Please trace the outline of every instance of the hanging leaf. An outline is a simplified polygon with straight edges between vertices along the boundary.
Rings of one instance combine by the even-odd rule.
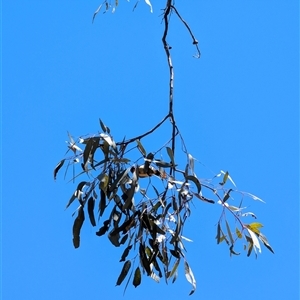
[[[268,248],[268,250],[270,250],[274,255],[274,252],[272,248],[269,244],[266,237],[261,233],[259,235],[259,239],[263,242],[264,246]]]
[[[125,260],[127,257],[132,247],[132,245],[129,245],[129,246],[124,249],[126,250],[124,250],[120,260],[120,262],[125,261]]]
[[[187,261],[184,262],[185,275],[187,280],[193,287],[193,288],[189,294],[190,295],[191,295],[195,292],[196,288],[196,281],[194,277],[193,273]]]
[[[103,235],[108,231],[110,222],[111,221],[107,220],[103,222],[103,226],[100,228],[98,232],[96,232],[97,237],[98,236],[102,236]]]
[[[56,166],[54,170],[54,180],[56,180],[56,177],[58,172],[63,165],[65,161],[65,159],[62,159]]]
[[[66,206],[66,209],[71,205],[73,201],[77,198],[81,201],[81,196],[83,187],[88,183],[84,181],[78,184],[77,188],[71,197],[69,201]]]
[[[260,233],[260,228],[264,227],[263,226],[263,224],[257,222],[253,222],[253,223],[246,225],[245,226],[252,231],[259,235]]]
[[[228,235],[230,239],[231,244],[233,245],[234,243],[233,237],[228,223],[226,219],[226,226],[228,234]]]
[[[242,238],[242,234],[238,228],[236,228],[236,233],[239,239],[240,238],[241,239]]]
[[[166,147],[167,152],[171,160],[173,167],[175,166],[174,154],[171,148],[170,147]]]
[[[141,272],[139,267],[137,267],[135,271],[133,280],[133,284],[135,288],[141,284]]]
[[[255,233],[256,232],[254,232],[248,228],[247,229],[250,235],[253,242],[255,253],[257,248],[259,252],[260,253],[261,253],[261,249],[258,238],[257,237]]]
[[[78,248],[80,245],[80,231],[83,224],[84,220],[85,219],[83,206],[80,206],[79,210],[78,211],[78,215],[75,220],[73,226],[73,244],[75,248]]]
[[[138,148],[141,153],[145,158],[146,156],[146,152],[144,148],[139,139],[136,140],[138,147]]]
[[[190,175],[185,177],[186,181],[190,180],[190,181],[194,182],[198,190],[199,191],[197,191],[199,195],[201,191],[201,185],[199,179],[197,177]]]
[[[101,196],[99,204],[99,216],[101,217],[103,214],[106,207],[106,196],[103,190],[101,188],[100,194]]]
[[[218,184],[223,185],[225,184],[227,180],[229,175],[228,171],[227,170],[223,177],[223,181],[220,183]]]
[[[152,7],[150,0],[145,0],[146,4],[150,6],[150,12],[152,13],[153,12]]]
[[[100,11],[103,4],[103,2],[97,9],[94,13],[93,15],[92,22],[93,23],[96,16],[99,12]]]
[[[180,258],[178,258],[174,264],[173,268],[172,269],[169,273],[167,277],[167,278],[171,278],[176,272],[180,262]]]
[[[216,238],[217,240],[217,244],[221,243],[220,242],[221,231],[221,227],[219,223],[218,222],[217,230],[217,234]]]
[[[199,199],[205,202],[211,203],[214,204],[215,202],[216,201],[207,198],[199,194],[193,192],[191,193]]]
[[[124,264],[121,272],[117,280],[116,285],[116,286],[121,285],[121,284],[127,275],[130,269],[131,265],[131,261],[129,260],[127,260]]]
[[[92,226],[96,226],[95,218],[94,215],[94,211],[95,201],[93,197],[90,197],[88,201],[88,213],[90,221],[92,225]]]
[[[230,191],[231,193],[232,189],[229,189],[227,193],[225,194],[222,203],[223,201],[223,204],[228,200],[230,196]]]

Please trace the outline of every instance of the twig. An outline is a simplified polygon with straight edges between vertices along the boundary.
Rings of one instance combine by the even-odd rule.
[[[138,139],[140,139],[152,133],[153,132],[159,127],[169,118],[169,114],[167,115],[166,115],[162,121],[157,124],[157,125],[147,132],[143,134],[138,136],[125,141],[115,143],[117,144],[115,145],[127,145],[137,140]]]
[[[190,34],[193,40],[193,45],[195,45],[198,53],[198,55],[193,57],[200,58],[201,54],[200,50],[198,46],[198,41],[193,34],[188,24],[187,23],[181,16],[175,7],[176,6],[171,5],[171,7],[175,12],[179,18],[186,27]]]

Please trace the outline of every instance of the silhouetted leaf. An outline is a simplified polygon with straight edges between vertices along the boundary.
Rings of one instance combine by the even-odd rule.
[[[81,196],[83,187],[88,183],[84,181],[82,182],[80,182],[77,187],[76,191],[74,193],[71,197],[68,203],[67,204],[66,208],[68,208],[73,201],[77,198],[79,199],[77,200],[81,200]]]
[[[139,267],[137,267],[135,271],[133,280],[133,284],[135,288],[140,285],[141,281],[141,272]]]
[[[146,152],[140,141],[140,140],[137,139],[136,141],[138,146],[138,148],[141,153],[145,158],[146,156]]]
[[[132,246],[133,245],[129,245],[129,246],[124,249],[126,250],[124,250],[120,260],[120,262],[125,261],[125,259],[126,259],[128,255],[130,250],[131,250]]]
[[[114,246],[119,247],[120,245],[119,239],[120,237],[119,233],[112,234],[113,230],[108,234],[108,237],[111,242]]]
[[[80,245],[80,231],[83,224],[84,220],[85,219],[83,206],[80,206],[79,210],[78,211],[78,215],[75,220],[73,226],[73,244],[75,248],[78,248]]]
[[[121,284],[127,275],[130,269],[131,265],[131,261],[129,260],[127,260],[124,264],[121,272],[117,280],[116,285],[117,286]]]
[[[109,225],[110,221],[108,220],[107,220],[103,222],[103,226],[100,228],[98,232],[96,232],[97,237],[98,236],[101,236],[105,234],[108,230],[109,229]]]
[[[261,233],[259,235],[259,239],[263,242],[264,246],[268,248],[268,250],[270,250],[274,255],[274,252],[272,248],[269,244],[266,237]]]
[[[216,201],[207,198],[199,194],[193,192],[191,193],[199,199],[205,202],[211,203],[214,204],[215,202]]]
[[[106,197],[105,193],[101,188],[100,195],[101,199],[100,197],[99,208],[99,213],[100,217],[102,216],[106,207]]]
[[[228,200],[230,196],[230,191],[231,193],[232,189],[227,190],[229,191],[224,195],[223,201],[222,199],[223,203],[224,203]]]
[[[145,249],[142,243],[140,243],[139,249],[139,253],[142,264],[142,265],[146,271],[147,275],[150,275],[151,274],[151,270],[149,262],[146,255]]]
[[[93,197],[90,197],[88,201],[88,213],[90,221],[92,225],[92,226],[96,226],[95,218],[94,215],[94,211],[95,201]]]
[[[88,165],[89,158],[94,144],[94,140],[91,138],[90,138],[87,143],[83,153],[83,167],[84,171],[88,171],[87,165]]]
[[[194,182],[196,186],[198,191],[197,191],[199,195],[201,191],[201,185],[199,179],[194,176],[190,175],[185,177],[186,181],[190,180],[190,181]]]
[[[65,159],[62,159],[56,166],[54,170],[54,180],[56,180],[56,177],[58,172],[63,165],[65,161]]]
[[[101,128],[105,134],[107,132],[107,128],[104,123],[103,123],[101,119],[99,119],[100,124]]]
[[[128,234],[125,234],[120,241],[120,244],[125,244],[125,243],[128,238]]]

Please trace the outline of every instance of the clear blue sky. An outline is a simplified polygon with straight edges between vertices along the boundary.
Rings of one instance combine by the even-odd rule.
[[[64,211],[65,205],[76,186],[63,180],[63,173],[59,174],[57,182],[53,181],[53,168],[66,152],[67,129],[73,136],[97,132],[100,118],[110,127],[116,139],[135,136],[149,129],[167,114],[168,70],[161,42],[163,27],[160,16],[164,1],[152,0],[153,15],[142,0],[132,13],[134,2],[121,1],[115,13],[99,14],[92,25],[92,16],[100,1],[16,1],[3,1],[2,8],[2,293],[2,299],[46,300],[51,299],[152,299],[157,296],[161,298],[186,299],[191,288],[183,273],[183,266],[176,284],[157,283],[143,276],[143,284],[135,290],[131,285],[123,298],[123,287],[114,287],[122,265],[118,262],[123,250],[112,247],[106,237],[96,238],[94,229],[86,222],[81,236],[82,246],[75,251],[72,244],[72,213],[76,206]],[[261,256],[247,258],[245,254],[230,259],[226,244],[215,245],[216,225],[221,211],[220,207],[194,201],[195,206],[190,219],[186,224],[188,236],[194,242],[187,245],[187,256],[197,280],[197,289],[192,299],[299,299],[299,5],[298,1],[256,1],[177,1],[176,6],[187,21],[198,39],[202,54],[200,61],[191,56],[196,52],[183,25],[173,15],[169,37],[175,70],[174,109],[177,122],[190,153],[214,172],[228,170],[241,190],[250,192],[264,199],[265,204],[249,200],[247,204],[264,225],[263,231],[275,251],[275,256],[263,247]],[[150,138],[147,147],[155,147],[156,139],[167,138],[171,132],[167,125],[157,137]],[[203,168],[198,164],[197,177],[204,177]]]

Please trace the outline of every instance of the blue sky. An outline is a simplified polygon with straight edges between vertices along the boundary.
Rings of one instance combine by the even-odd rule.
[[[151,128],[166,115],[168,107],[168,70],[161,40],[163,29],[160,16],[162,5],[159,1],[152,0],[153,14],[141,0],[134,13],[132,9],[135,2],[121,1],[115,13],[99,14],[92,25],[92,14],[101,2],[94,1],[16,1],[2,3],[2,298],[7,299],[122,299],[124,285],[115,288],[115,283],[122,266],[118,261],[123,250],[112,246],[105,237],[95,237],[95,230],[86,222],[82,232],[80,249],[74,250],[72,243],[72,214],[76,206],[64,211],[65,206],[75,187],[59,174],[57,181],[53,181],[53,169],[66,151],[67,130],[75,137],[99,132],[99,117],[109,126],[116,140],[137,135]],[[230,258],[226,244],[216,245],[216,224],[221,212],[220,207],[194,201],[192,216],[186,224],[188,237],[194,242],[187,244],[187,258],[197,280],[197,289],[193,299],[273,299],[298,299],[299,295],[299,32],[298,1],[177,1],[176,6],[197,37],[202,54],[199,60],[192,57],[195,52],[190,38],[182,24],[173,15],[169,36],[175,73],[174,108],[177,123],[190,153],[207,167],[197,164],[196,171],[199,178],[228,169],[240,190],[250,192],[265,200],[265,204],[248,199],[247,205],[264,225],[263,231],[275,251],[275,256],[264,247],[258,258],[242,255]],[[156,283],[145,276],[139,288],[128,287],[125,299],[151,299],[156,296],[186,299],[191,288],[183,275],[183,266],[175,284]],[[146,141],[147,150],[170,137],[170,127],[165,125],[159,133]]]

